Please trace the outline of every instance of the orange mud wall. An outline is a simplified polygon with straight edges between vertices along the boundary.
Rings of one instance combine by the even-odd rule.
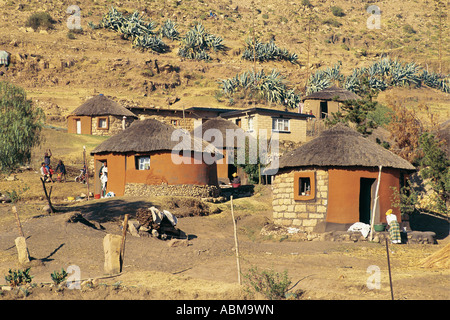
[[[182,158],[189,163],[174,164],[172,160],[172,156],[170,151],[164,151],[160,152],[154,152],[150,154],[150,170],[137,170],[135,164],[135,156],[147,154],[119,154],[95,155],[93,159],[101,161],[106,160],[108,168],[108,175],[107,192],[112,191],[116,196],[120,196],[124,195],[125,187],[126,183],[141,183],[151,185],[158,185],[162,184],[175,185],[189,184],[194,185],[218,185],[217,172],[217,167],[215,163],[210,165],[203,162],[196,164],[193,153],[191,156]],[[98,175],[96,171],[94,179],[99,180]]]
[[[81,134],[92,134],[92,122],[91,117],[87,116],[76,116],[72,115],[67,117],[67,123],[68,133],[71,133],[76,134],[77,132],[77,128],[76,121],[79,120],[81,121]]]
[[[346,224],[358,222],[360,219],[359,205],[360,187],[360,178],[367,178],[378,179],[378,168],[350,169],[328,169],[329,179],[329,186],[328,205],[326,221],[334,223]],[[394,191],[392,187],[400,188],[400,170],[388,168],[383,168],[381,176],[378,194],[379,198],[378,206],[380,214],[375,216],[375,223],[386,222],[385,212],[391,208],[400,223],[401,215],[398,208],[393,208],[391,202]],[[375,181],[372,186],[375,191],[377,181]]]

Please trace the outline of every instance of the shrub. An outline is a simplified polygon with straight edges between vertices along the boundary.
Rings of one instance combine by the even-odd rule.
[[[65,281],[68,275],[66,271],[65,271],[62,267],[61,272],[54,271],[51,275],[51,277],[55,285],[58,285],[64,281]]]
[[[345,16],[345,13],[344,13],[342,8],[337,6],[333,6],[330,8],[333,15],[337,17],[341,17]]]
[[[244,277],[247,281],[247,285],[250,293],[252,293],[252,291],[263,294],[267,299],[272,300],[278,300],[285,299],[291,282],[289,278],[286,270],[281,274],[272,270],[266,271],[260,271],[255,267],[250,269],[248,274],[244,275]]]
[[[26,23],[26,27],[30,27],[36,30],[40,27],[41,27],[47,30],[49,29],[53,29],[53,25],[56,21],[51,17],[49,13],[45,12],[37,12],[35,13],[34,13],[28,18]]]
[[[314,6],[311,4],[309,0],[302,0],[301,4],[304,6],[311,8]]]
[[[31,283],[33,276],[29,275],[30,268],[25,269],[27,270],[13,270],[9,269],[8,275],[4,276],[6,281],[11,287],[15,287],[29,283]]]
[[[411,25],[408,24],[403,27],[403,31],[408,34],[415,34],[416,32]]]
[[[76,39],[75,34],[71,31],[70,30],[67,34],[67,38],[72,40],[75,39]]]
[[[328,18],[324,20],[323,19],[322,24],[330,25],[334,27],[338,28],[343,25],[341,24],[343,23],[341,23],[335,19],[333,18]]]

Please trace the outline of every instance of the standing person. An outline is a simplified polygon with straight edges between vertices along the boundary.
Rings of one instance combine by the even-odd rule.
[[[44,163],[48,166],[50,166],[50,159],[52,155],[51,151],[49,148],[44,154]]]
[[[395,244],[399,244],[401,243],[401,239],[400,228],[396,215],[392,214],[392,209],[389,209],[386,213],[386,220],[389,226],[389,231],[391,242]]]
[[[66,169],[64,164],[62,160],[60,160],[59,159],[58,164],[56,168],[56,171],[58,175],[58,181],[62,181],[66,182]]]
[[[106,194],[107,183],[108,177],[108,172],[107,163],[105,162],[104,161],[100,170],[99,177],[100,175],[100,181],[102,184],[102,199]]]

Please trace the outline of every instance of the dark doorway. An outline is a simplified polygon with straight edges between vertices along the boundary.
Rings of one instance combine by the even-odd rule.
[[[322,119],[328,117],[328,102],[326,101],[320,101],[320,118]]]
[[[359,209],[359,213],[360,217],[359,221],[363,223],[370,224],[371,215],[372,193],[372,186],[376,179],[370,178],[360,178],[360,186]]]

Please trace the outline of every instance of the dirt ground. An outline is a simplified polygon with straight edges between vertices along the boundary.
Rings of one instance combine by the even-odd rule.
[[[138,208],[147,208],[154,205],[163,209],[168,200],[121,197],[80,202],[73,204],[61,203],[54,206],[60,211],[51,216],[38,211],[41,202],[17,204],[19,213],[35,210],[37,214],[21,221],[32,261],[30,273],[36,286],[25,290],[2,291],[0,299],[91,300],[120,299],[124,300],[155,299],[189,300],[194,299],[232,300],[259,299],[263,297],[248,294],[245,276],[252,267],[280,272],[287,271],[293,287],[290,292],[301,292],[299,299],[354,300],[391,299],[385,244],[362,242],[296,241],[289,237],[262,237],[259,232],[264,224],[270,221],[270,213],[263,204],[267,202],[267,195],[258,194],[250,198],[234,199],[234,211],[237,219],[242,286],[238,284],[233,227],[229,202],[217,205],[223,212],[206,216],[185,217],[179,218],[177,227],[188,235],[189,241],[183,245],[170,247],[166,241],[150,237],[135,237],[127,234],[123,273],[114,277],[104,278],[103,266],[104,260],[103,239],[107,233],[121,234],[121,221],[127,212],[132,219]],[[450,269],[429,269],[421,267],[421,261],[443,247],[449,241],[448,237],[435,245],[401,245],[391,246],[390,255],[395,299],[408,300],[416,299],[435,300],[449,300]],[[15,219],[3,219],[0,228],[0,275],[6,275],[9,269],[19,269],[14,241],[18,234]],[[79,266],[81,280],[94,280],[84,282],[80,290],[52,287],[50,274],[72,265]],[[366,270],[373,265],[380,267],[381,289],[368,289],[367,282],[371,274]],[[66,216],[79,211],[89,222],[98,222],[103,229],[98,229],[80,222],[68,224]],[[0,204],[0,217],[11,215],[11,204]],[[0,285],[6,285],[6,281],[1,277]]]

